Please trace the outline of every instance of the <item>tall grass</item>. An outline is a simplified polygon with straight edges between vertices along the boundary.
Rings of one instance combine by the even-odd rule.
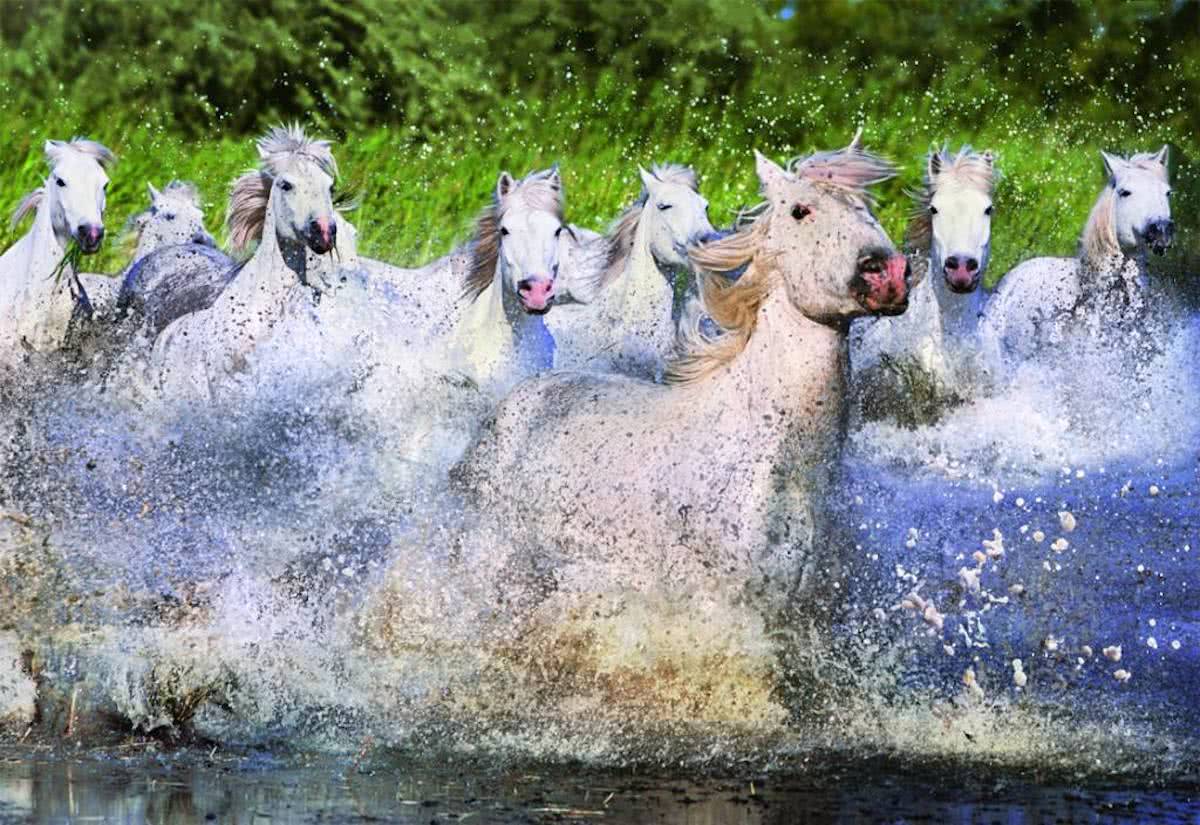
[[[437,256],[464,237],[476,212],[486,204],[501,169],[519,174],[560,161],[567,190],[569,220],[600,229],[637,194],[637,165],[666,160],[691,164],[699,171],[715,225],[727,224],[736,210],[757,200],[751,147],[778,158],[845,144],[858,124],[864,125],[866,144],[899,162],[901,176],[880,190],[880,218],[898,241],[911,207],[904,191],[918,185],[924,153],[934,144],[966,142],[996,151],[1002,173],[996,198],[991,282],[1017,262],[1033,255],[1071,255],[1088,210],[1103,183],[1098,151],[1148,150],[1167,142],[1174,146],[1175,211],[1183,233],[1171,268],[1191,270],[1195,258],[1193,216],[1200,201],[1200,181],[1192,161],[1200,147],[1198,134],[1177,132],[1170,114],[1128,112],[1128,117],[1113,118],[1113,101],[1049,111],[1018,99],[966,70],[946,71],[924,92],[900,92],[890,78],[855,75],[834,60],[800,78],[786,96],[749,91],[735,98],[690,96],[665,82],[647,90],[625,87],[609,75],[596,84],[565,84],[552,95],[508,96],[477,117],[474,126],[430,133],[412,128],[336,123],[335,131],[345,134],[335,149],[346,180],[362,187],[362,208],[351,218],[358,227],[361,253],[398,264],[415,265]],[[194,181],[201,188],[211,229],[221,227],[229,181],[255,161],[252,135],[189,138],[138,112],[118,110],[101,119],[84,123],[65,97],[49,104],[38,118],[0,106],[0,206],[10,209],[46,176],[40,148],[43,139],[85,134],[109,144],[121,157],[112,175],[107,223],[111,231],[146,204],[145,185],[177,178]],[[87,264],[97,271],[118,271],[125,263],[119,245],[107,242],[103,252]],[[0,227],[0,246],[8,246],[25,228]]]

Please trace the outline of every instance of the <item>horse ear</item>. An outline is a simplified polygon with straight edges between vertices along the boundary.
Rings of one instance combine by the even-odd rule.
[[[56,162],[66,145],[65,141],[53,140],[46,140],[44,144],[44,153],[48,163],[52,164]]]
[[[1116,155],[1112,155],[1102,150],[1100,152],[1106,173],[1110,178],[1115,176],[1117,169],[1124,163],[1123,159]]]
[[[862,150],[862,144],[861,140],[863,132],[863,127],[859,126],[846,150],[848,152],[856,152]]]
[[[757,150],[754,150],[756,165],[756,172],[765,191],[791,179],[784,169]]]
[[[927,165],[927,173],[929,178],[933,179],[940,173],[942,166],[942,154],[940,149],[934,149],[929,153]]]
[[[643,185],[647,191],[651,191],[658,182],[659,184],[659,179],[651,172],[640,166],[639,165],[638,169]]]
[[[147,187],[149,196],[152,202],[156,201],[160,196],[160,192],[154,186],[151,182],[147,182]]]
[[[557,189],[561,189],[561,177],[558,162],[555,162],[551,167],[549,171],[550,172],[548,180],[553,188]]]
[[[1168,165],[1169,155],[1169,146],[1165,143],[1160,150],[1155,154],[1154,159],[1158,161],[1164,167]]]
[[[502,199],[508,196],[513,190],[516,184],[514,179],[509,172],[505,171],[500,174],[498,179],[495,192],[497,199]]]

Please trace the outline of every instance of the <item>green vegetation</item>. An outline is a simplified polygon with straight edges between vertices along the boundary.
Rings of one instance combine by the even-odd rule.
[[[996,149],[1004,176],[997,197],[992,277],[1032,254],[1069,254],[1102,180],[1098,149],[1133,152],[1172,143],[1180,241],[1170,269],[1195,272],[1194,220],[1200,197],[1200,174],[1191,162],[1200,147],[1200,4],[1196,0],[1065,2],[827,0],[823,1],[631,0],[618,4],[541,0],[409,0],[203,0],[132,3],[115,0],[0,0],[0,206],[8,210],[45,176],[39,147],[45,138],[85,134],[105,142],[120,154],[109,199],[110,228],[145,205],[145,181],[194,180],[205,196],[212,229],[220,225],[228,181],[254,161],[252,135],[270,123],[294,118],[339,141],[337,153],[347,181],[363,185],[363,205],[355,217],[364,254],[413,265],[443,252],[465,232],[503,168],[517,173],[561,161],[572,221],[600,229],[636,194],[636,165],[668,159],[695,165],[718,225],[755,198],[752,146],[779,158],[845,143],[860,122],[869,145],[902,163],[902,177],[881,190],[881,217],[898,240],[910,205],[902,193],[920,180],[921,154],[936,142]],[[123,263],[120,248],[110,243],[93,268],[116,271]],[[18,233],[2,227],[0,245],[10,244]]]

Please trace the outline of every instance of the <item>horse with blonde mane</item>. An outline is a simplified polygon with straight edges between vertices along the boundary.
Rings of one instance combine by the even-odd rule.
[[[254,349],[263,343],[294,302],[311,303],[336,289],[355,262],[354,229],[334,208],[333,188],[338,172],[328,141],[309,139],[298,126],[272,128],[257,144],[260,166],[240,176],[232,186],[227,220],[234,249],[244,249],[257,241],[255,253],[239,270],[210,307],[184,316],[168,325],[155,339],[149,365],[151,383],[167,396],[212,398],[221,386],[249,373]]]
[[[463,249],[459,281],[450,288],[430,289],[428,282],[421,285],[404,326],[415,331],[405,335],[426,355],[426,370],[432,373],[456,376],[497,399],[522,378],[552,365],[553,343],[543,320],[561,286],[562,262],[579,246],[574,229],[564,221],[565,198],[558,168],[531,173],[518,181],[505,171],[498,178],[491,205],[477,219],[474,234]],[[454,301],[446,307],[436,298],[428,305],[421,296],[429,292],[448,292]]]
[[[57,350],[63,345],[73,315],[87,305],[86,291],[67,256],[68,246],[74,243],[85,256],[99,251],[105,232],[103,220],[109,179],[107,171],[116,160],[112,152],[101,144],[77,137],[68,142],[48,140],[43,147],[50,172],[43,185],[26,196],[13,215],[14,227],[28,214],[35,214],[31,229],[0,257],[0,364],[15,364],[26,348],[45,353]]]
[[[557,167],[532,173],[519,180],[506,172],[499,175],[490,205],[478,217],[473,238],[449,256],[453,264],[439,264],[441,276],[451,284],[431,284],[427,278],[410,284],[408,278],[374,282],[375,291],[383,296],[382,310],[391,317],[390,336],[376,338],[376,360],[381,368],[367,386],[367,403],[390,418],[405,421],[404,431],[395,443],[395,458],[416,466],[423,477],[438,478],[460,457],[487,411],[519,381],[552,365],[553,342],[543,320],[563,282],[563,263],[580,247],[574,229],[564,222],[564,191]],[[380,270],[367,266],[368,277]],[[406,393],[396,394],[396,386],[404,386]]]
[[[928,153],[922,187],[912,195],[916,204],[906,232],[906,251],[918,258],[916,282],[911,292],[909,308],[902,317],[872,319],[855,324],[852,334],[851,359],[858,405],[865,419],[893,415],[910,424],[933,416],[947,404],[965,398],[985,379],[979,362],[978,325],[987,296],[981,285],[990,259],[995,171],[992,152],[976,153],[967,145],[953,153],[944,148]]]
[[[502,403],[478,442],[452,474],[458,490],[514,540],[514,556],[544,570],[549,565],[560,583],[573,567],[588,581],[618,581],[629,590],[685,585],[695,590],[724,581],[780,592],[820,574],[824,497],[831,491],[844,435],[848,324],[856,316],[903,312],[907,300],[909,269],[871,213],[868,186],[893,176],[892,166],[858,147],[857,138],[847,149],[801,158],[789,171],[757,154],[757,171],[766,199],[753,221],[729,237],[691,249],[690,258],[699,275],[704,308],[723,331],[712,337],[699,327],[684,331],[681,356],[672,363],[667,386],[620,375],[552,373],[525,383]],[[745,273],[735,282],[720,274],[745,266]]]
[[[1094,337],[1104,329],[1122,329],[1145,314],[1147,291],[1147,251],[1161,256],[1170,247],[1174,229],[1169,202],[1168,147],[1164,145],[1158,152],[1135,154],[1127,159],[1101,151],[1107,182],[1089,214],[1075,258],[1037,258],[1023,262],[1005,276],[985,308],[980,332],[992,358],[998,362],[1027,357],[1080,331]]]
[[[557,305],[546,321],[555,342],[554,368],[621,372],[661,379],[676,338],[676,297],[679,278],[690,278],[686,248],[699,241],[711,239],[716,234],[707,216],[707,201],[700,195],[694,170],[684,166],[655,164],[650,171],[639,169],[643,187],[636,201],[616,221],[607,236],[591,244],[571,273],[569,293],[576,302]]]

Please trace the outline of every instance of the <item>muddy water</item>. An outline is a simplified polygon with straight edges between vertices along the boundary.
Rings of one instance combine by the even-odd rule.
[[[68,759],[23,755],[0,760],[0,822],[85,822],[260,823],[264,822],[327,823],[374,821],[406,823],[453,822],[531,823],[574,822],[665,823],[669,825],[756,825],[817,822],[1129,822],[1200,823],[1200,797],[1193,790],[1169,788],[1141,791],[1102,787],[1080,789],[986,776],[970,778],[905,772],[877,764],[827,764],[790,776],[743,775],[723,778],[647,773],[566,772],[560,769],[506,768],[481,764],[441,770],[371,760],[281,765],[269,756],[229,757],[177,752],[157,759],[145,756]]]

